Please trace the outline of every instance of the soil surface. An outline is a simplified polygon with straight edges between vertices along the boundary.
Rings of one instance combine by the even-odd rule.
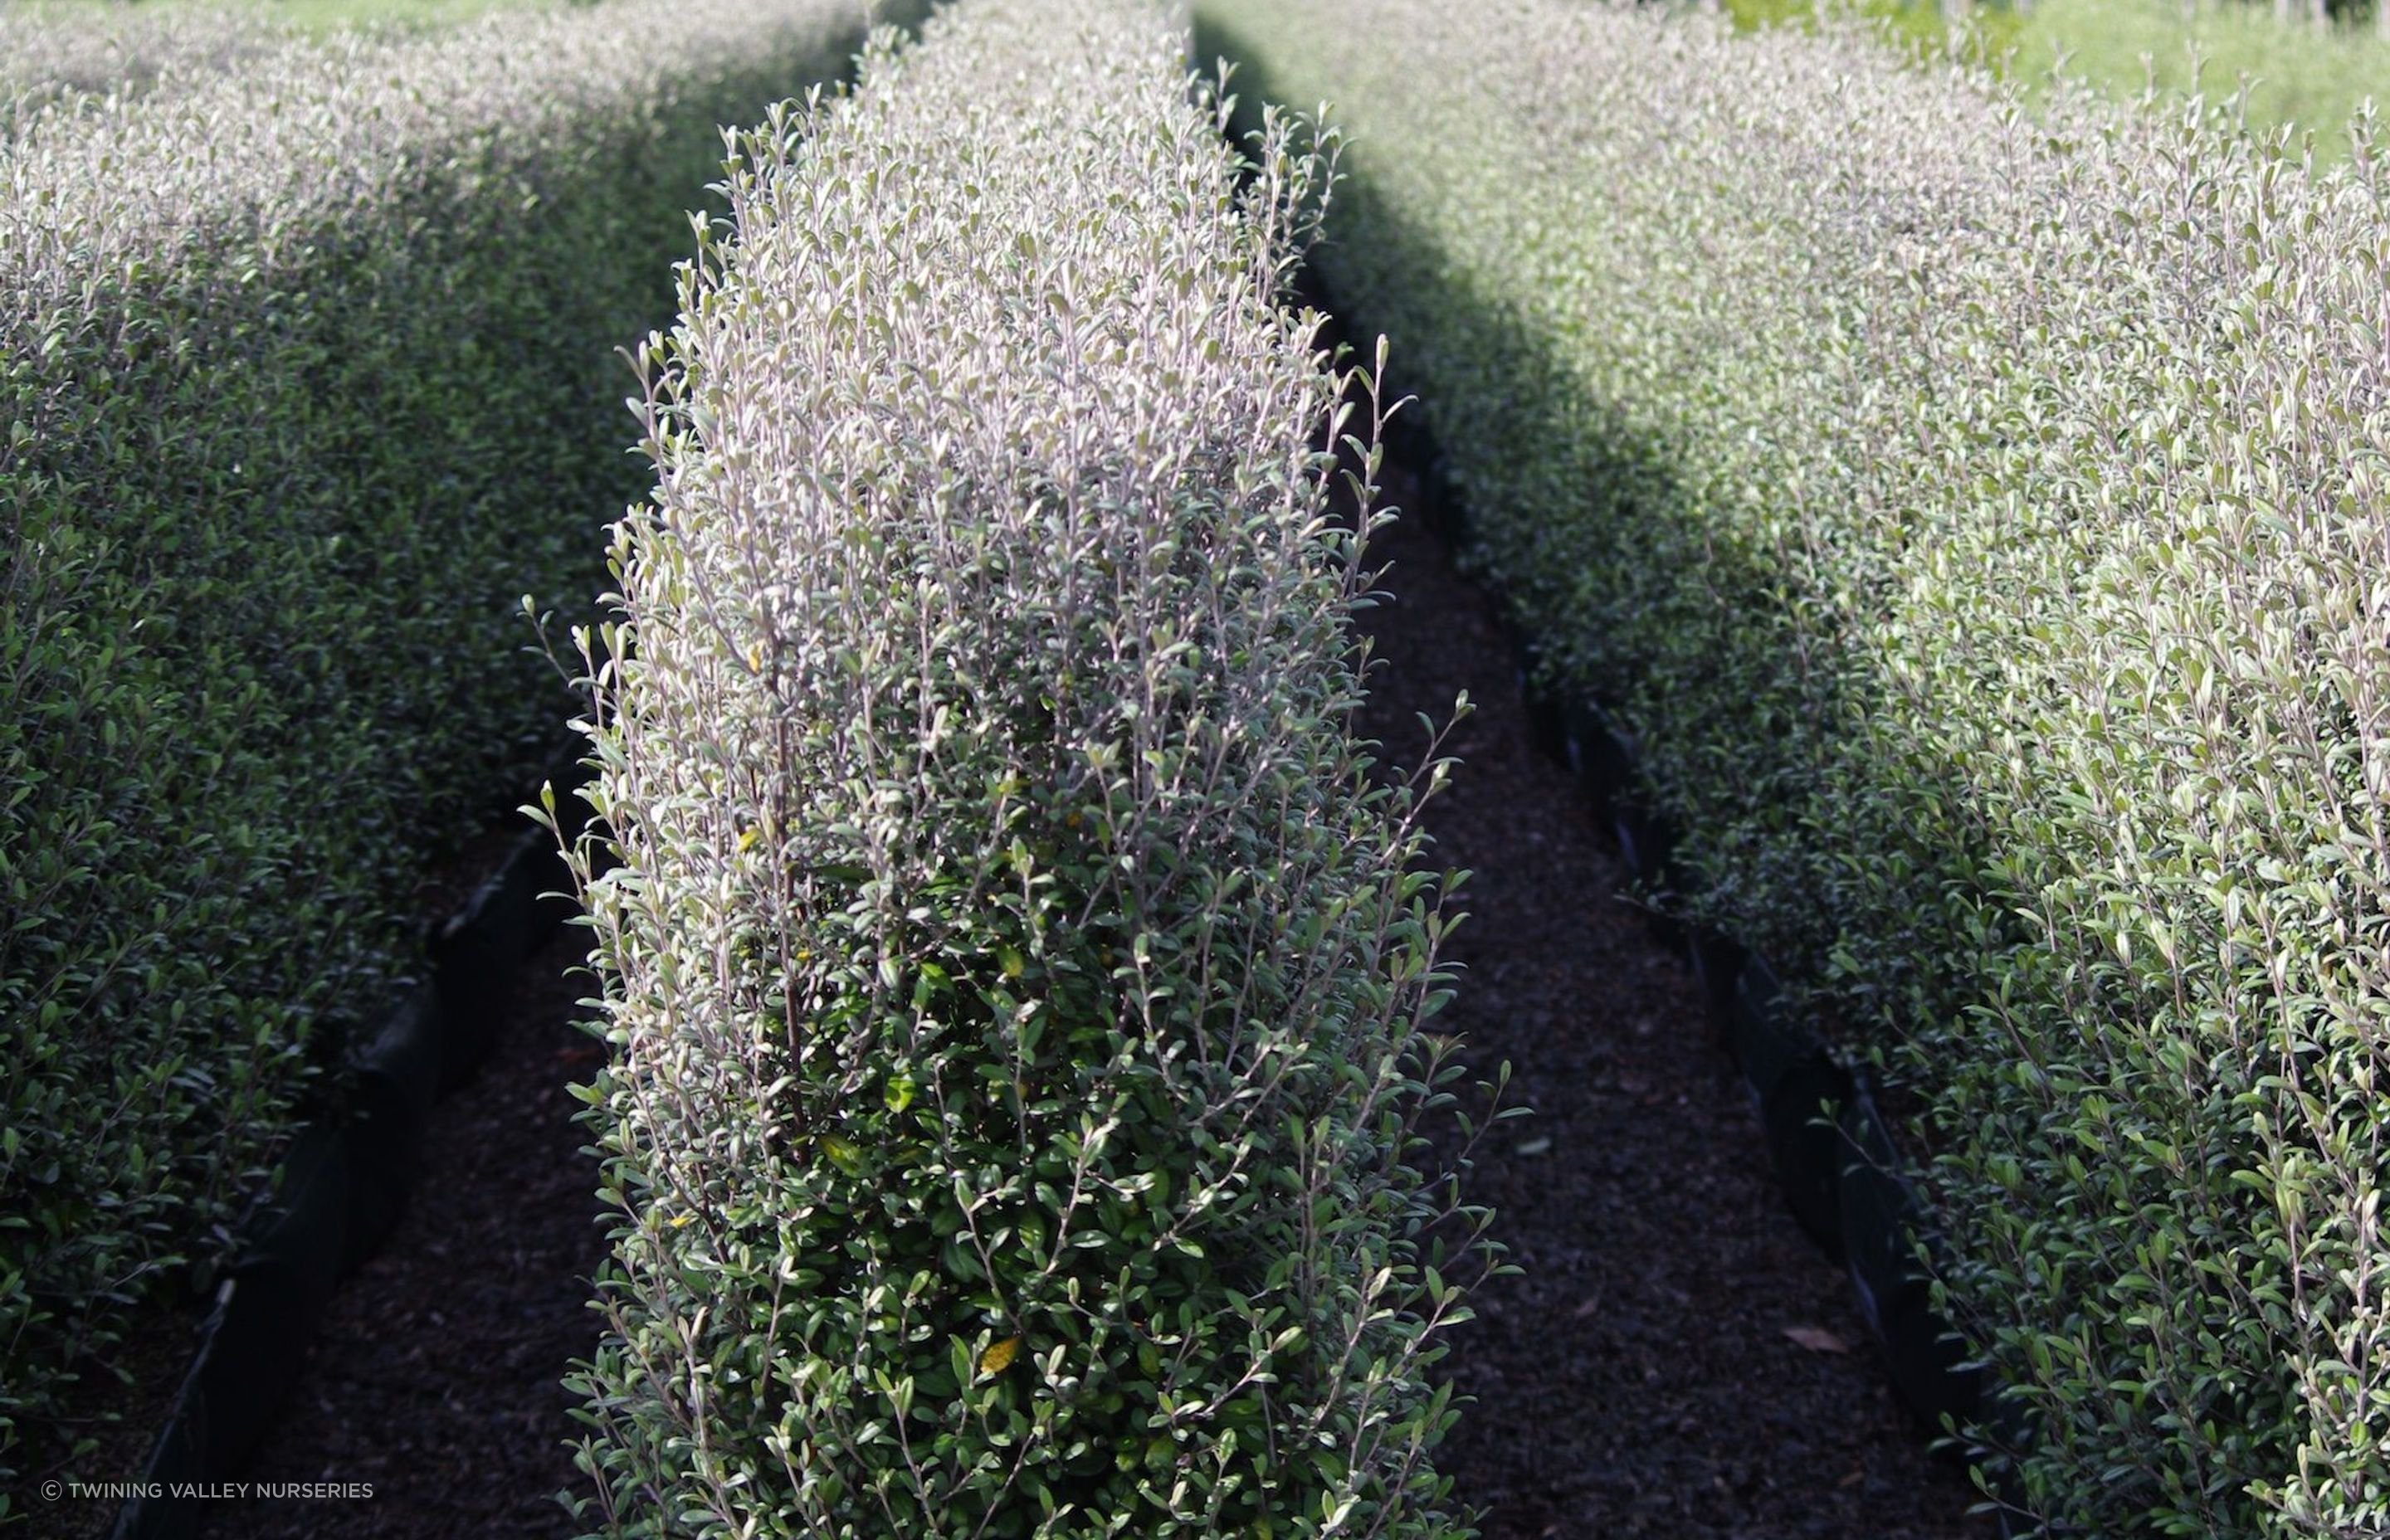
[[[1497,1124],[1479,1146],[1464,1198],[1497,1211],[1494,1232],[1523,1273],[1485,1283],[1446,1365],[1471,1405],[1435,1458],[1463,1504],[1485,1508],[1484,1540],[1635,1535],[1747,1540],[1939,1540],[1998,1534],[1994,1521],[1965,1517],[1977,1495],[1961,1471],[1929,1454],[1931,1436],[1895,1402],[1844,1275],[1805,1236],[1779,1198],[1748,1092],[1709,1032],[1704,998],[1689,969],[1651,939],[1644,912],[1619,897],[1630,881],[1567,770],[1534,749],[1509,649],[1483,594],[1458,575],[1439,540],[1407,517],[1371,542],[1370,566],[1392,566],[1378,586],[1394,597],[1360,616],[1381,659],[1361,725],[1396,774],[1408,774],[1427,749],[1420,712],[1443,725],[1463,688],[1476,706],[1440,751],[1464,761],[1422,820],[1436,841],[1433,865],[1474,872],[1455,901],[1467,915],[1444,954],[1465,969],[1438,1029],[1463,1036],[1476,1080],[1507,1059],[1514,1072],[1504,1100],[1534,1113]],[[1385,476],[1389,502],[1416,507],[1418,485],[1397,468]]]
[[[382,1251],[342,1284],[326,1309],[300,1383],[248,1468],[225,1478],[252,1483],[370,1482],[371,1498],[225,1501],[208,1505],[205,1534],[247,1540],[445,1540],[467,1536],[569,1536],[581,1533],[556,1495],[595,1492],[574,1467],[570,1445],[581,1434],[560,1379],[593,1351],[599,1331],[588,1280],[607,1252],[595,1194],[599,1180],[566,1085],[587,1080],[603,1056],[599,1045],[573,1026],[593,982],[580,972],[589,932],[568,926],[510,983],[501,1034],[481,1071],[433,1108],[423,1135],[422,1164],[405,1213]]]
[[[42,1495],[45,1482],[121,1483],[143,1477],[195,1356],[212,1302],[204,1295],[169,1286],[122,1322],[117,1343],[79,1367],[81,1380],[62,1396],[63,1415],[53,1424],[33,1426],[18,1456],[27,1472],[8,1533],[32,1540],[53,1536],[83,1540],[112,1532],[120,1505],[98,1498],[48,1500]],[[458,909],[534,828],[511,803],[493,804],[478,828],[425,867],[409,891],[405,909],[432,918],[423,927],[428,936]],[[79,1457],[65,1452],[79,1438],[90,1438],[95,1447]]]
[[[105,1354],[107,1367],[89,1362],[79,1369],[83,1379],[62,1398],[66,1415],[50,1426],[36,1425],[19,1457],[28,1473],[14,1498],[11,1540],[80,1540],[112,1527],[119,1505],[96,1496],[48,1496],[50,1482],[104,1484],[125,1482],[143,1473],[199,1348],[209,1309],[204,1300],[172,1292],[127,1318],[119,1340]],[[69,1453],[75,1440],[91,1439],[92,1449],[78,1458]]]

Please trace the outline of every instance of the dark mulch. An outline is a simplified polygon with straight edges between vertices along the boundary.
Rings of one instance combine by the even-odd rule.
[[[207,1312],[205,1301],[177,1293],[129,1316],[104,1366],[90,1364],[81,1369],[82,1380],[62,1397],[65,1413],[55,1425],[35,1426],[20,1457],[29,1474],[15,1500],[19,1524],[5,1531],[16,1540],[81,1540],[108,1533],[118,1507],[101,1497],[47,1496],[50,1481],[98,1484],[121,1482],[140,1477],[199,1344]],[[94,1448],[79,1458],[69,1454],[75,1441],[91,1439]]]
[[[211,1301],[199,1295],[167,1290],[122,1322],[120,1341],[81,1369],[81,1381],[63,1394],[63,1413],[53,1424],[33,1426],[19,1457],[30,1474],[23,1486],[35,1499],[19,1501],[25,1540],[49,1535],[88,1537],[110,1533],[118,1507],[100,1499],[47,1501],[38,1497],[46,1480],[115,1484],[142,1478],[199,1343]],[[509,805],[489,807],[479,827],[425,868],[408,892],[405,906],[412,914],[443,918],[460,909],[478,885],[495,872],[533,826]],[[65,1453],[72,1441],[89,1437],[96,1447],[78,1458]]]
[[[579,1532],[554,1495],[585,1490],[567,1443],[579,1435],[560,1380],[573,1360],[590,1355],[599,1330],[588,1281],[607,1251],[596,1216],[598,1173],[566,1085],[588,1078],[601,1058],[598,1044],[572,1025],[592,981],[572,970],[586,953],[587,930],[568,926],[510,985],[502,1036],[481,1072],[435,1108],[425,1128],[423,1163],[408,1210],[382,1251],[340,1288],[320,1325],[302,1379],[251,1466],[227,1479],[251,1482],[370,1482],[370,1499],[224,1502],[209,1505],[208,1534],[276,1540],[570,1535]]]
[[[1458,900],[1468,915],[1445,954],[1466,969],[1439,1028],[1466,1037],[1468,1060],[1482,1075],[1505,1059],[1515,1071],[1507,1097],[1534,1114],[1498,1124],[1480,1146],[1468,1198],[1497,1210],[1497,1232],[1524,1273],[1486,1284],[1446,1366],[1473,1405],[1437,1457],[1463,1502],[1489,1508],[1486,1540],[1618,1535],[1921,1540],[1997,1534],[1990,1521],[1962,1517],[1975,1496],[1964,1475],[1928,1454],[1929,1436],[1894,1402],[1843,1273],[1800,1230],[1774,1189],[1759,1126],[1728,1058],[1711,1042],[1703,999],[1690,971],[1651,938],[1641,911],[1619,898],[1628,880],[1566,770],[1534,750],[1509,650],[1481,593],[1458,576],[1440,543],[1407,518],[1371,545],[1394,600],[1362,616],[1381,658],[1362,725],[1403,773],[1423,757],[1422,711],[1441,725],[1464,687],[1477,707],[1443,747],[1465,762],[1422,822],[1437,841],[1433,864],[1475,872]],[[1396,470],[1387,477],[1390,501],[1414,507],[1417,486]]]

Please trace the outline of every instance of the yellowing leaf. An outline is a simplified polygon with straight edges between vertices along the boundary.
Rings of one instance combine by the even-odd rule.
[[[1015,1359],[1022,1344],[1020,1336],[1012,1336],[994,1343],[980,1355],[978,1367],[981,1373],[988,1375],[999,1374],[1009,1367]]]
[[[999,943],[996,950],[1004,976],[1009,979],[1021,976],[1025,967],[1024,959],[1019,951],[1009,944]]]
[[[820,1145],[823,1151],[841,1171],[850,1175],[859,1174],[862,1168],[861,1152],[856,1147],[837,1136],[826,1134],[820,1136]]]

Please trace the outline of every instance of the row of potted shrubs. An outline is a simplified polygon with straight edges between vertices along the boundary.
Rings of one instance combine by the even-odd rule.
[[[1135,0],[965,0],[931,21],[918,48],[876,44],[851,97],[779,111],[734,144],[729,217],[682,276],[683,318],[639,354],[656,491],[614,530],[618,613],[583,635],[599,837],[577,850],[612,1056],[585,1095],[614,1217],[601,1346],[572,1381],[586,1397],[587,1521],[613,1534],[1448,1535],[1466,1527],[1428,1453],[1455,1411],[1428,1374],[1495,1251],[1420,1142],[1422,1120],[1454,1111],[1449,1045],[1433,1032],[1450,879],[1424,867],[1417,812],[1446,774],[1381,786],[1351,726],[1363,679],[1349,615],[1364,584],[1341,497],[1375,472],[1373,448],[1340,463],[1320,430],[1374,443],[1368,373],[1334,369],[1284,287],[1322,207],[1335,150],[1274,118],[1247,160],[1227,148],[1222,103],[1189,90],[1183,32]]]
[[[2229,103],[2115,109],[2059,87],[2032,108],[1971,68],[1918,64],[1851,24],[1736,36],[1718,19],[1662,9],[1511,0],[1459,10],[1421,0],[1202,0],[1203,48],[1246,61],[1257,95],[1334,106],[1355,144],[1318,261],[1356,323],[1389,334],[1472,514],[1472,560],[1541,643],[1551,685],[1613,703],[1680,843],[1672,907],[1774,959],[1808,1021],[1903,1110],[1904,1154],[1943,1231],[1936,1300],[2000,1386],[2000,1418],[1958,1430],[2025,1521],[2068,1534],[2372,1534],[2390,1522],[2390,1263],[2377,1208],[2390,1149],[2390,954],[2383,945],[2390,866],[2390,362],[2380,295],[2390,255],[2390,186],[2368,120],[2345,164],[2311,169],[2232,129]]]
[[[0,1504],[26,1458],[58,1459],[74,1437],[46,1438],[75,1380],[103,1377],[125,1315],[218,1259],[304,1099],[328,1100],[345,1033],[423,963],[415,883],[492,810],[519,799],[556,748],[572,699],[520,613],[522,596],[585,608],[602,584],[603,526],[638,492],[618,348],[672,313],[671,263],[689,248],[687,212],[720,168],[718,129],[843,66],[865,30],[865,6],[842,0],[624,0],[600,8],[509,12],[441,32],[289,37],[238,14],[163,17],[117,50],[71,13],[11,16],[0,61]]]

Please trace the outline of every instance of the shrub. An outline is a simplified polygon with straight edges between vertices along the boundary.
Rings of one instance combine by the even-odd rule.
[[[21,111],[29,96],[45,100],[59,95],[144,91],[165,80],[218,72],[252,59],[289,39],[286,32],[257,10],[185,5],[132,6],[12,3],[6,30],[0,32],[0,124],[6,124],[11,106]]]
[[[1747,938],[1795,978],[1814,1024],[1898,1084],[1924,1188],[1947,1235],[1939,1300],[1989,1360],[2032,1440],[1966,1429],[1993,1468],[2012,1461],[2029,1514],[2090,1534],[2354,1534],[2390,1523],[2381,1413],[2390,1366],[2378,1199],[2390,1125],[2383,1087],[2390,725],[2385,448],[2390,433],[2380,293],[2390,237],[2379,146],[2364,134],[2350,164],[2312,173],[2190,117],[2105,108],[2062,88],[2032,111],[1971,71],[1904,68],[1894,51],[1846,27],[1734,36],[1715,19],[1531,0],[1482,7],[1206,0],[1217,46],[1265,69],[1266,96],[1335,102],[1356,142],[1320,260],[1338,300],[1401,350],[1484,539],[1471,559],[1538,636],[1568,688],[1610,698],[1646,747],[1655,796],[1685,837],[1691,916]]]
[[[484,798],[535,775],[572,711],[519,616],[526,591],[581,606],[602,586],[603,520],[638,489],[616,429],[626,382],[612,349],[669,314],[669,263],[687,243],[686,211],[719,160],[716,125],[831,69],[861,10],[831,0],[638,2],[592,10],[503,16],[440,36],[283,44],[165,96],[63,100],[34,110],[0,157],[0,1464],[141,1300],[180,1267],[214,1258],[319,1063],[419,958],[411,889],[431,862],[485,819]]]
[[[1341,386],[1279,292],[1328,163],[1274,122],[1244,193],[1215,113],[1189,98],[1180,36],[1123,0],[980,0],[933,20],[918,53],[872,52],[852,98],[777,113],[737,145],[728,229],[683,276],[684,320],[644,352],[657,494],[617,530],[620,618],[599,639],[592,803],[612,833],[581,853],[613,1061],[586,1092],[619,1217],[600,1301],[610,1329],[585,1374],[595,1520],[613,1534],[1044,1535],[1459,1534],[1428,1454],[1456,1413],[1426,1376],[1487,1251],[1484,1220],[1413,1166],[1418,1123],[1456,1072],[1425,1024],[1446,996],[1434,961],[1453,876],[1420,871],[1419,805],[1446,771],[1379,786],[1349,721],[1359,698],[1356,536],[1330,518],[1330,456],[1312,448]]]

